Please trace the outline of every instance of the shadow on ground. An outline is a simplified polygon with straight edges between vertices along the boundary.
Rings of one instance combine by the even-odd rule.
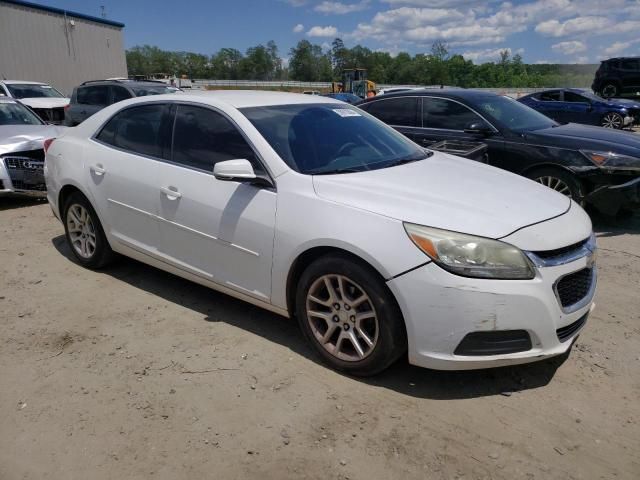
[[[303,337],[295,321],[282,317],[228,296],[131,259],[120,258],[115,264],[99,272],[118,279],[167,301],[190,309],[203,315],[204,320],[210,322],[224,322],[283,346],[312,361],[321,364],[320,360]],[[544,386],[550,382],[559,366],[565,361],[568,355],[522,366],[484,370],[453,372],[428,370],[409,365],[406,359],[402,359],[382,374],[369,379],[351,378],[353,380],[388,389],[413,397],[445,400],[480,397],[501,394],[508,395],[515,392]],[[52,239],[53,246],[70,261],[75,261],[62,235]]]
[[[640,212],[628,213],[626,215],[612,216],[607,216],[594,211],[589,212],[592,221],[594,230],[598,237],[612,237],[627,234],[640,234]]]
[[[0,211],[9,210],[19,208],[34,206],[40,205],[46,202],[46,198],[34,197],[7,196],[5,197],[0,197]]]

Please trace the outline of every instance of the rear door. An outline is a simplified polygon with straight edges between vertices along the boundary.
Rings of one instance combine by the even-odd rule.
[[[76,97],[76,103],[70,105],[68,112],[74,124],[79,124],[97,112],[109,105],[110,97],[110,90],[108,85],[93,85],[91,86],[84,86],[78,87]]]
[[[361,108],[394,128],[409,138],[415,141],[415,135],[420,131],[420,101],[419,97],[412,97],[405,96],[401,97],[383,98],[358,106]]]
[[[267,302],[271,294],[271,272],[276,210],[276,193],[274,189],[240,182],[216,180],[212,172],[216,162],[234,159],[248,159],[258,175],[267,173],[255,151],[233,122],[221,112],[208,107],[180,104],[176,108],[172,147],[168,162],[160,164],[156,192],[159,204],[161,239],[161,255],[172,263],[196,275]]]
[[[640,90],[640,59],[632,58],[620,59],[620,71],[623,91],[629,93],[634,93]]]
[[[106,218],[105,227],[116,240],[129,247],[147,253],[156,253],[159,246],[158,209],[159,194],[158,189],[158,166],[166,151],[171,132],[167,127],[169,106],[162,103],[152,103],[129,107],[114,115],[88,145],[85,155],[87,182],[100,211]]]

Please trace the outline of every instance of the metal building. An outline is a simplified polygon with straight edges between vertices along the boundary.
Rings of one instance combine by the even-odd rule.
[[[0,0],[0,78],[15,80],[39,81],[50,84],[64,93],[71,94],[73,88],[84,81],[116,77],[127,77],[127,70],[122,31],[124,24],[101,18],[18,0]]]

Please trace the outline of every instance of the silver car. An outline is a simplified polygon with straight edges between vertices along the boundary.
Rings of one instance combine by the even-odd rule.
[[[46,124],[29,108],[17,101],[9,98],[0,98],[0,195],[14,194],[46,196],[46,187],[43,173],[45,140],[55,138],[60,135],[66,127],[55,126]]]

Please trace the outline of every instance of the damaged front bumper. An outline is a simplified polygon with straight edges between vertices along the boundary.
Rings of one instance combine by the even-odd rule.
[[[593,205],[601,212],[608,215],[614,215],[621,209],[626,209],[631,210],[640,209],[640,176],[629,181],[618,185],[605,185],[597,187],[589,194],[584,198],[587,202]]]

